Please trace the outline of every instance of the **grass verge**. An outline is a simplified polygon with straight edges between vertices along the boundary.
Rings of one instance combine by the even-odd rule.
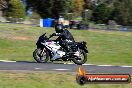
[[[0,72],[0,88],[131,88],[132,85],[130,84],[108,84],[110,85],[106,84],[89,84],[82,86],[81,86],[77,84],[75,79],[76,75],[75,73],[70,73],[56,72],[56,74],[53,73],[55,72],[23,72],[19,71],[21,72],[16,71],[12,72],[4,71],[5,72]]]
[[[70,30],[74,37],[76,41],[86,41],[87,43],[88,49],[90,53],[88,55],[88,59],[87,63],[94,64],[103,64],[122,65],[132,65],[132,32],[124,32],[114,31],[110,31],[98,30],[100,31],[94,30]],[[47,32],[45,33],[50,34],[54,32],[55,31],[51,28],[43,28],[30,26],[26,25],[18,24],[0,24],[0,59],[8,60],[25,61],[33,61],[32,53],[36,47],[35,44],[37,39],[41,34]]]

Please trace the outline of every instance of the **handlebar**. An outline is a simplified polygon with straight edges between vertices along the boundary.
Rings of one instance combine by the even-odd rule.
[[[53,35],[49,35],[49,37],[46,36],[46,34],[45,32],[42,36],[46,38],[46,40],[48,40],[53,37]]]
[[[49,40],[52,36],[51,34],[48,38],[46,35],[46,34],[45,32],[42,36],[48,39],[46,40]]]
[[[44,36],[45,38],[46,33],[45,33],[41,36]]]
[[[51,35],[47,38],[50,39],[52,36]]]

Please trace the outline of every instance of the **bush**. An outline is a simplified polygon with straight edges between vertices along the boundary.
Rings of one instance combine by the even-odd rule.
[[[95,21],[97,23],[105,23],[105,25],[108,21],[110,17],[111,13],[111,9],[105,4],[101,4],[97,6],[93,12],[93,21]]]
[[[7,11],[7,17],[11,17],[15,23],[16,21],[17,23],[17,20],[21,18],[22,19],[26,18],[25,17],[25,9],[20,0],[11,0],[9,3],[9,7]]]

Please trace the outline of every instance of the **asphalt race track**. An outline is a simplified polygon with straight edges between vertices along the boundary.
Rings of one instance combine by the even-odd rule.
[[[20,70],[25,71],[54,71],[69,72],[76,72],[78,67],[77,65],[73,64],[56,63],[44,63],[28,62],[4,62],[0,61],[0,69],[1,71],[6,70],[10,71],[13,70],[18,71],[16,70],[20,71],[18,70],[22,71]],[[113,66],[97,65],[88,65],[87,64],[83,65],[83,66],[87,72],[88,73],[104,73],[108,74],[106,73],[111,74],[132,74],[132,66]]]

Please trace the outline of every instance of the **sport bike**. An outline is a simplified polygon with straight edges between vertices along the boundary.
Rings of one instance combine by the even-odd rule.
[[[75,42],[75,44],[74,45],[70,45],[70,47],[71,51],[69,52],[68,52],[60,45],[58,41],[52,40],[49,39],[52,37],[48,37],[47,38],[46,33],[42,35],[41,35],[38,40],[36,44],[37,45],[37,49],[35,49],[34,53],[33,51],[33,56],[35,60],[39,63],[44,63],[45,61],[45,63],[49,61],[72,61],[76,64],[80,65],[85,63],[87,60],[87,55],[88,51],[86,46],[86,42],[82,41],[84,42]]]

